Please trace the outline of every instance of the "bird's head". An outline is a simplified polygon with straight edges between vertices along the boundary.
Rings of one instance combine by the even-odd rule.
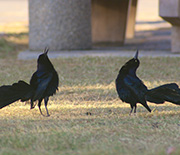
[[[132,73],[136,72],[136,71],[140,64],[140,62],[138,58],[138,51],[137,49],[135,56],[123,65],[121,69],[120,68],[120,72],[127,72],[125,73],[134,72]]]
[[[38,65],[38,68],[41,68],[47,66],[45,67],[51,66],[52,66],[52,65],[49,59],[47,54],[48,54],[49,49],[47,46],[44,50],[44,52],[39,56],[37,61]]]
[[[138,52],[139,54],[138,50],[137,50],[134,57],[127,62],[126,63],[125,65],[130,68],[136,68],[136,70],[139,66],[140,62],[138,58]]]
[[[47,46],[44,50],[44,52],[40,55],[39,55],[38,59],[38,63],[40,63],[46,61],[47,58],[48,60],[47,52],[48,54],[49,48]]]

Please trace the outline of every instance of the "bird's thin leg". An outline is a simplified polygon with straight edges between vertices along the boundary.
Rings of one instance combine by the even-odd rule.
[[[43,115],[44,116],[41,110],[41,104],[42,100],[41,98],[38,102],[39,112],[40,110],[41,115]]]
[[[134,113],[136,113],[136,111],[137,105],[135,103],[135,105],[134,108],[135,106]]]
[[[49,97],[46,97],[44,100],[46,112],[47,112],[47,117],[50,116],[47,108],[47,104],[49,99]]]
[[[147,104],[146,102],[143,104],[142,104],[150,113],[151,111],[151,110]]]
[[[134,107],[133,106],[132,104],[131,106],[131,110],[129,114],[130,116],[132,112]]]
[[[30,109],[33,109],[34,108],[36,104],[34,106],[34,102],[31,98],[31,105]]]

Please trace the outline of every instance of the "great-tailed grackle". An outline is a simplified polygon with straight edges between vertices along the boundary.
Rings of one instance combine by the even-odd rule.
[[[41,109],[41,103],[44,98],[44,101],[45,107],[47,114],[47,116],[50,116],[47,107],[49,96],[51,96],[56,93],[56,90],[58,90],[59,79],[57,73],[49,59],[47,55],[49,49],[45,47],[44,53],[39,56],[37,62],[37,70],[32,76],[29,84],[23,81],[18,81],[18,83],[15,83],[11,85],[4,85],[0,87],[0,109],[18,100],[25,101],[30,100],[31,102],[31,109],[35,107],[34,102],[38,100],[38,106],[41,114],[43,115]]]
[[[135,113],[136,113],[137,103],[139,103],[143,105],[150,113],[152,111],[151,110],[147,104],[147,101],[152,102],[157,104],[161,104],[167,101],[180,105],[180,90],[177,84],[173,83],[167,84],[162,85],[153,89],[148,90],[144,83],[137,77],[136,72],[136,71],[140,64],[140,62],[138,58],[138,51],[137,51],[134,57],[127,62],[122,67],[120,70],[115,82],[116,84],[116,89],[120,99],[124,102],[129,103],[131,107],[130,115],[135,107],[134,112]]]
[[[137,68],[138,68],[140,63],[138,59],[138,52],[137,50],[135,57],[127,62],[122,66],[116,79],[116,89],[119,96],[122,101],[130,104],[131,108],[130,114],[131,113],[132,113],[134,107],[134,113],[136,113],[137,103],[141,103],[150,113],[151,111],[151,110],[147,104],[146,102],[145,95],[147,91],[147,88],[139,78],[137,77],[136,72]]]

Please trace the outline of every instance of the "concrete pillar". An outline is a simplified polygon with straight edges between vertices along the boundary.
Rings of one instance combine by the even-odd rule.
[[[180,26],[172,26],[171,39],[171,51],[177,53],[179,53],[180,51]]]
[[[171,42],[171,52],[180,52],[180,0],[159,0],[159,14],[162,18],[170,23],[171,23],[172,27]]]
[[[126,38],[129,39],[134,37],[135,26],[136,20],[136,13],[138,0],[130,0],[129,5],[128,14],[127,25],[126,34]]]
[[[55,51],[61,50],[84,49],[91,49],[91,0],[29,0],[29,46],[30,50],[41,50],[48,46],[52,50],[57,50]]]
[[[91,4],[92,6],[92,39],[93,43],[107,43],[115,43],[122,44],[124,43],[126,28],[127,19],[128,9],[129,0],[92,0]]]

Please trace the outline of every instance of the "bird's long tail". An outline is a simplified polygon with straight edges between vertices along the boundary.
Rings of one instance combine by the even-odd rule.
[[[180,90],[177,84],[175,83],[171,83],[169,84],[165,84],[155,88],[149,90],[146,95],[146,100],[150,102],[156,103],[157,104],[161,104],[165,102],[166,101],[179,105],[180,105]]]
[[[31,98],[33,91],[31,86],[27,83],[23,81],[18,81],[18,83],[15,83],[11,85],[4,85],[0,87],[0,109],[18,100],[25,101],[29,100]]]

